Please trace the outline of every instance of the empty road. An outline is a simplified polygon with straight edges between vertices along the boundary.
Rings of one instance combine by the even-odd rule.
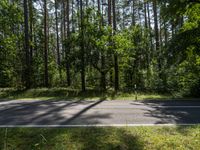
[[[24,101],[16,100],[11,101],[0,101],[0,127],[29,126],[37,127],[44,126],[55,127],[62,126],[60,127],[71,126],[121,126],[128,125],[126,126],[149,125],[159,125],[194,124],[200,124],[200,101],[164,101],[148,101],[144,102],[128,101],[88,101],[84,100],[80,101],[52,101],[22,100]]]

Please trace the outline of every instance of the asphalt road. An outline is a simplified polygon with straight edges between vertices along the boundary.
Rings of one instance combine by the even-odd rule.
[[[68,126],[121,126],[128,125],[126,126],[143,125],[164,125],[189,124],[200,124],[200,101],[168,101],[164,102],[158,101],[148,101],[144,102],[126,101],[118,101],[120,100],[112,101],[55,101],[38,101],[34,100],[24,101],[15,100],[13,101],[4,101],[0,102],[0,127],[25,126],[50,126],[55,127],[59,126],[63,127]]]

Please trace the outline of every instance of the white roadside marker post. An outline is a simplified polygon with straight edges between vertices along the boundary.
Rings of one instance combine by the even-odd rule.
[[[135,99],[137,102],[137,85],[135,83]]]

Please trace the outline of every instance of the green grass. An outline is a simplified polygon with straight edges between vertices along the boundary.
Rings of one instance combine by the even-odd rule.
[[[0,149],[7,147],[7,150],[58,150],[122,150],[143,150],[141,149],[150,150],[172,150],[199,150],[200,144],[200,126],[177,126],[175,127],[135,127],[113,128],[49,128],[11,128],[7,129],[7,137],[5,135],[6,128],[0,128]]]
[[[135,100],[135,93],[133,92],[121,92],[115,93],[114,91],[110,90],[106,92],[97,91],[93,90],[88,90],[84,93],[79,90],[74,89],[60,88],[53,88],[49,89],[45,88],[36,89],[24,90],[20,90],[9,88],[3,88],[5,89],[0,89],[0,98],[1,100],[18,99],[31,99],[48,100],[52,99],[63,100]],[[137,94],[137,98],[138,100],[161,99],[170,99],[174,97],[168,94],[145,93],[139,93]]]

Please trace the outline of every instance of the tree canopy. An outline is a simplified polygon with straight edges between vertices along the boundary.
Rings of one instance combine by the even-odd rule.
[[[89,88],[104,90],[108,89],[123,90],[134,90],[135,86],[141,91],[172,92],[179,92],[186,95],[200,96],[200,8],[200,0],[161,0],[107,0],[103,1],[97,0],[23,0],[0,0],[0,87],[32,88],[45,86],[50,87],[67,86],[73,88],[81,88],[83,91]]]

